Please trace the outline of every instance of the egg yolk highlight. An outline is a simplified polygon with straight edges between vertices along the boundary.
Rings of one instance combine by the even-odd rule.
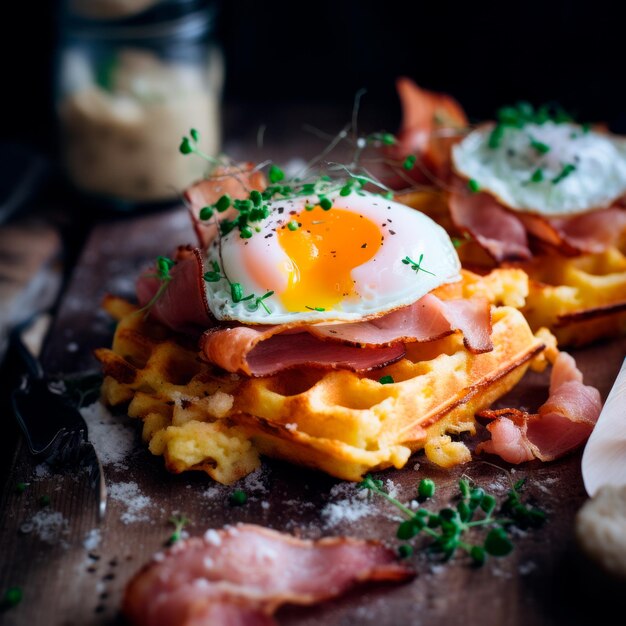
[[[279,243],[289,258],[282,269],[288,274],[288,286],[279,296],[286,309],[292,312],[303,311],[308,307],[329,310],[346,298],[358,296],[350,271],[374,257],[383,242],[379,225],[364,216],[354,212],[334,207],[327,211],[316,205],[312,210],[304,210],[290,218],[300,226],[295,230],[290,230],[285,223],[277,232]]]

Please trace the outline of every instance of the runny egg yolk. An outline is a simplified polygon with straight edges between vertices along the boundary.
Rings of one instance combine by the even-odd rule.
[[[279,296],[286,309],[293,312],[314,308],[332,309],[343,299],[358,295],[354,287],[351,271],[374,257],[382,242],[382,235],[378,225],[363,215],[335,207],[327,211],[316,205],[312,210],[303,210],[291,218],[300,225],[296,230],[290,230],[286,224],[277,230],[278,241],[289,258],[282,268],[288,277],[287,288]]]

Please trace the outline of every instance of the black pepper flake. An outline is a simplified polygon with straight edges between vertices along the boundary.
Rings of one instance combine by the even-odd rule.
[[[387,222],[390,223],[392,223],[393,220],[391,218],[387,218]]]
[[[294,215],[297,213],[295,212],[297,211],[293,210],[289,212],[290,215]]]
[[[270,238],[274,235],[272,233],[268,233],[268,234],[264,236],[265,239]]]
[[[365,243],[361,245],[361,248],[364,249],[367,247],[367,243]]]
[[[282,214],[284,211],[284,207],[278,207],[277,210],[278,214]]]
[[[396,233],[395,231],[391,230],[389,230],[389,232],[391,235],[395,235]]]

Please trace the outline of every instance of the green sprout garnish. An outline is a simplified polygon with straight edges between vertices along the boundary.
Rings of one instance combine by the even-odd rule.
[[[305,308],[312,311],[323,312],[326,310],[324,307],[317,307],[305,306]]]
[[[541,168],[537,168],[533,173],[530,178],[528,182],[531,183],[539,183],[543,181],[544,180],[544,176],[543,171]]]
[[[159,288],[151,300],[143,307],[139,310],[147,314],[157,301],[161,298],[171,279],[171,269],[175,266],[176,262],[167,257],[159,256],[156,261],[156,273],[144,276],[149,277],[158,278],[161,283]]]
[[[287,228],[291,231],[295,231],[299,229],[299,225],[297,221],[293,220],[292,220],[287,223]]]
[[[386,375],[382,377],[377,381],[381,384],[385,385],[386,384],[390,384],[394,383],[394,378],[390,375]]]
[[[490,135],[488,145],[492,150],[500,147],[506,129],[521,129],[528,124],[534,124],[541,125],[549,121],[556,123],[573,122],[573,117],[557,104],[543,105],[536,109],[529,102],[519,102],[515,105],[504,107],[497,111],[497,123]],[[531,138],[531,144],[540,154],[544,154],[550,149],[548,145],[536,142]]]
[[[174,531],[170,536],[167,543],[171,545],[179,541],[182,537],[183,530],[185,526],[189,524],[190,520],[183,515],[175,515],[169,518],[169,522],[174,525]]]
[[[478,182],[474,179],[469,179],[467,185],[471,193],[476,193],[480,191],[480,186]]]
[[[246,504],[248,498],[246,493],[242,490],[234,490],[230,495],[229,499],[230,503],[234,506],[241,506]]]
[[[546,144],[542,142],[538,141],[531,137],[530,140],[531,147],[538,153],[541,155],[543,155],[549,152],[551,148]]]
[[[414,166],[416,162],[416,156],[414,155],[410,155],[405,158],[405,159],[402,165],[402,166],[405,170],[410,171]]]
[[[39,499],[39,505],[43,507],[47,507],[51,504],[51,500],[50,496],[46,495],[42,495]]]
[[[564,165],[560,173],[554,178],[550,181],[555,185],[559,183],[567,177],[577,169],[575,164],[568,163]]]
[[[0,608],[5,609],[11,608],[17,605],[22,601],[23,595],[22,588],[15,586],[7,589],[4,593],[0,602]]]
[[[406,256],[401,262],[406,265],[410,265],[413,270],[417,273],[421,270],[421,271],[431,275],[435,276],[435,274],[427,270],[420,265],[423,261],[424,254],[420,254],[418,262],[413,261],[410,257]]]
[[[271,184],[274,184],[284,180],[285,176],[283,170],[276,165],[272,164],[269,170],[268,177]]]
[[[397,538],[405,542],[412,540],[420,534],[428,536],[431,540],[427,547],[429,551],[438,554],[446,561],[452,559],[458,550],[466,551],[475,565],[482,565],[488,556],[501,557],[508,555],[514,548],[510,530],[513,526],[524,528],[541,525],[545,519],[545,513],[541,510],[522,503],[520,494],[524,481],[517,481],[508,492],[499,514],[507,516],[495,516],[497,501],[495,497],[465,478],[458,481],[459,493],[455,507],[444,507],[437,513],[420,506],[415,510],[406,506],[385,491],[382,481],[375,479],[368,474],[358,486],[384,498],[396,507],[406,518],[397,527]],[[435,483],[429,479],[423,479],[418,485],[418,497],[421,503],[435,494]],[[472,543],[464,539],[480,527],[488,531],[482,542]],[[406,558],[412,554],[412,546],[405,543],[398,547],[399,556]]]
[[[192,128],[190,131],[189,136],[184,136],[181,141],[179,148],[180,153],[184,155],[194,154],[212,163],[215,163],[215,159],[202,151],[199,147],[200,136],[197,130]]]
[[[366,137],[366,142],[372,144],[379,143],[388,146],[395,145],[397,142],[396,138],[393,134],[389,133],[372,133]]]
[[[24,482],[20,482],[16,484],[15,488],[15,492],[19,494],[21,494],[25,492],[28,487],[29,483]]]

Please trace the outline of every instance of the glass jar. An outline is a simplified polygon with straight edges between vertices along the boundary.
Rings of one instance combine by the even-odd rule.
[[[117,208],[131,208],[138,204],[170,201],[179,197],[185,187],[203,176],[208,164],[198,157],[181,155],[178,149],[182,138],[192,127],[198,130],[202,150],[209,155],[216,155],[220,148],[220,106],[223,77],[223,58],[214,38],[215,3],[204,0],[98,0],[96,17],[87,11],[92,0],[71,0],[63,20],[57,79],[57,101],[62,156],[68,177],[79,190],[111,199]],[[113,10],[114,20],[101,17],[108,1]],[[124,8],[123,17],[119,17],[121,4]]]

